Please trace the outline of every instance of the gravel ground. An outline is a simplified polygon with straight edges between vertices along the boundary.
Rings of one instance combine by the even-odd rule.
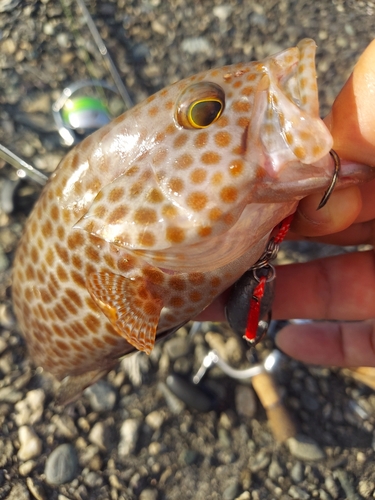
[[[212,499],[348,499],[375,498],[374,450],[375,396],[369,388],[354,381],[340,370],[307,366],[287,359],[278,374],[278,383],[286,405],[297,423],[301,435],[283,446],[274,441],[266,416],[249,383],[239,384],[227,378],[216,368],[210,372],[207,382],[216,398],[207,400],[208,410],[200,413],[186,406],[168,390],[167,378],[172,372],[187,376],[197,370],[208,344],[225,353],[232,365],[244,362],[243,348],[227,331],[224,325],[204,324],[192,339],[185,328],[156,348],[150,359],[138,357],[142,377],[136,377],[124,363],[84,394],[80,400],[62,409],[53,400],[54,382],[31,365],[11,311],[10,271],[13,256],[24,222],[41,189],[27,182],[17,186],[12,211],[9,179],[16,179],[14,170],[0,162],[0,426],[0,499],[109,499],[113,500]],[[135,102],[176,80],[207,68],[265,56],[292,45],[305,36],[314,38],[319,46],[317,60],[322,114],[326,113],[361,52],[375,35],[373,24],[375,4],[369,1],[279,0],[250,1],[190,0],[117,0],[87,3],[96,23]],[[51,105],[66,85],[87,78],[109,77],[74,1],[0,0],[0,130],[1,142],[44,171],[52,171],[64,153],[51,116]],[[285,253],[287,258],[302,260],[328,250],[304,244]],[[261,358],[273,347],[269,339],[258,349]]]

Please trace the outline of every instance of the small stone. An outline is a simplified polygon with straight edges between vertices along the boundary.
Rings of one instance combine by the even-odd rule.
[[[289,488],[288,493],[291,497],[292,498],[298,500],[308,500],[311,498],[309,493],[303,489],[297,486],[294,485]]]
[[[264,469],[269,465],[270,461],[271,460],[269,455],[262,451],[260,451],[256,456],[251,458],[249,462],[249,467],[251,471],[251,472],[256,473]]]
[[[172,414],[178,415],[184,410],[185,406],[184,402],[179,399],[167,386],[164,382],[159,382],[158,386],[158,390],[162,393],[165,399],[167,405]]]
[[[51,101],[50,96],[46,93],[42,93],[31,98],[29,98],[23,102],[22,107],[23,111],[30,113],[43,113],[47,114],[51,108]]]
[[[8,39],[3,40],[1,44],[1,50],[3,54],[10,55],[14,54],[16,51],[16,47],[17,49],[15,42],[10,38],[6,38]],[[0,7],[0,11],[1,13],[1,9]]]
[[[88,397],[91,406],[94,411],[103,412],[107,412],[113,410],[116,403],[116,392],[110,384],[104,380],[101,380],[92,386],[91,386],[84,391],[84,395]]]
[[[118,447],[118,451],[119,455],[123,457],[127,456],[132,453],[135,449],[137,442],[139,433],[140,425],[140,421],[137,419],[128,419],[123,422],[120,431],[120,441]]]
[[[177,336],[170,339],[165,342],[164,348],[168,355],[170,360],[174,361],[177,359],[188,355],[190,351],[190,347],[188,339],[184,337]]]
[[[139,500],[157,500],[158,495],[158,491],[154,489],[145,489],[140,493]]]
[[[283,469],[282,468],[276,458],[273,458],[271,463],[269,467],[268,474],[269,478],[275,481],[280,477],[283,477],[284,473]]]
[[[96,471],[101,471],[103,466],[103,461],[101,457],[97,454],[95,455],[94,455],[88,463],[88,466],[91,470]]]
[[[28,490],[25,484],[21,483],[16,483],[12,488],[11,492],[10,492],[9,496],[6,497],[6,500],[30,500],[30,495]]]
[[[255,414],[257,409],[257,405],[255,396],[254,391],[251,387],[241,385],[237,385],[235,389],[235,402],[237,413],[241,416],[248,418],[253,418]]]
[[[9,464],[15,454],[13,445],[10,439],[0,439],[0,467],[4,467],[7,463]]]
[[[194,463],[196,461],[198,454],[195,450],[187,449],[185,449],[180,453],[179,458],[179,462],[184,465],[190,465]]]
[[[41,454],[42,448],[42,442],[40,438],[36,434],[34,430],[29,426],[21,426],[18,431],[18,435],[20,443],[20,448],[17,455],[20,460],[25,461],[37,457]]]
[[[36,461],[32,460],[28,460],[20,465],[18,469],[20,475],[25,477],[29,475],[32,470],[34,469],[36,465]]]
[[[159,455],[161,448],[161,446],[159,442],[155,441],[156,442],[151,442],[148,447],[149,454],[154,456]]]
[[[319,491],[319,500],[332,500],[332,498],[325,490],[321,489]]]
[[[246,492],[240,493],[242,494],[235,499],[236,500],[251,500],[250,492],[248,491],[244,491]]]
[[[223,428],[219,428],[218,431],[218,442],[221,448],[229,448],[231,445],[231,438],[227,430]]]
[[[14,418],[18,426],[29,424],[33,425],[34,423],[39,422],[43,414],[44,409],[45,395],[44,391],[41,389],[35,389],[27,393],[25,398],[15,404],[16,413]]]
[[[27,486],[30,492],[36,500],[47,500],[47,496],[46,493],[41,484],[32,479],[33,478],[27,477],[26,482]]]
[[[226,21],[227,19],[231,14],[233,9],[231,5],[227,4],[223,4],[225,5],[218,5],[213,8],[213,14],[222,21]]]
[[[342,469],[339,469],[334,472],[334,477],[336,477],[339,481],[342,488],[347,498],[351,500],[361,500],[359,495],[356,493],[353,479],[350,474],[346,471]]]
[[[164,421],[164,415],[162,412],[158,411],[155,410],[147,415],[145,419],[146,424],[154,430],[159,430],[162,425]]]
[[[77,421],[77,423],[80,429],[81,429],[86,433],[90,431],[90,424],[86,417],[80,417]]]
[[[58,33],[56,37],[56,40],[60,47],[66,48],[70,47],[71,43],[70,45],[69,35],[66,33]]]
[[[12,386],[8,386],[0,389],[0,402],[16,403],[22,399],[24,394],[20,391],[15,390]]]
[[[102,476],[95,472],[91,471],[87,473],[87,474],[84,478],[84,483],[91,488],[99,488],[103,485],[103,480]]]
[[[112,427],[108,425],[104,422],[97,422],[92,428],[88,437],[91,443],[98,446],[102,451],[108,451],[113,445],[113,431]]]
[[[10,305],[8,304],[0,304],[0,325],[6,329],[10,329],[14,327],[16,323],[16,320],[12,309]],[[3,240],[6,235],[10,238],[11,238],[15,237],[10,233],[6,233],[2,235]],[[6,242],[2,241],[3,245],[5,243],[6,245]]]
[[[297,461],[294,465],[290,472],[290,476],[292,480],[296,483],[298,483],[302,481],[303,479],[303,467],[301,462]]]
[[[0,354],[1,354],[7,349],[8,345],[7,341],[2,337],[0,337]]]
[[[66,438],[71,440],[75,439],[78,435],[78,431],[73,420],[69,415],[63,414],[61,415],[53,415],[51,420],[56,426],[59,435]]]
[[[374,491],[375,487],[375,483],[373,481],[364,479],[359,481],[358,488],[359,493],[365,498],[370,498]]]
[[[53,35],[55,30],[54,31],[54,27],[51,23],[45,22],[43,25],[43,33],[49,36]]]
[[[117,490],[121,490],[123,487],[122,483],[119,480],[118,476],[114,474],[111,474],[109,477],[109,482],[111,486]]]
[[[288,439],[287,443],[289,448],[290,453],[295,457],[301,460],[309,460],[313,461],[322,460],[325,456],[324,452],[319,446],[312,438],[306,436],[300,435],[295,436]]]
[[[167,27],[156,19],[151,23],[151,27],[154,32],[159,34],[161,35],[165,35],[167,31]]]
[[[327,476],[325,479],[325,486],[328,492],[332,497],[332,498],[336,500],[338,498],[339,494],[338,487],[333,477],[331,476]]]
[[[90,462],[96,457],[98,456],[99,450],[98,446],[93,444],[88,445],[85,443],[82,447],[78,444],[79,438],[78,438],[75,444],[76,444],[76,448],[80,450],[80,463],[83,467],[87,467]]]
[[[223,500],[233,500],[237,497],[240,486],[237,480],[235,480],[231,479],[226,487],[224,487],[223,496]]]
[[[75,448],[69,444],[64,444],[57,447],[48,457],[45,466],[46,482],[52,485],[58,485],[69,482],[76,477],[78,470],[78,460]]]
[[[202,53],[207,54],[212,53],[213,49],[207,38],[203,37],[188,37],[183,40],[181,44],[181,50],[191,55],[196,55]]]
[[[366,454],[361,451],[359,453],[358,451],[356,458],[357,462],[362,463],[362,464],[366,462],[367,459]]]

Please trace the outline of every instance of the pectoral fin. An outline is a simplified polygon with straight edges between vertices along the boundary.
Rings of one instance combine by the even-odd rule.
[[[163,303],[160,297],[156,297],[147,287],[147,282],[140,277],[139,279],[131,279],[118,275],[106,272],[99,272],[90,274],[87,281],[87,288],[93,299],[110,321],[115,330],[132,345],[139,350],[149,354],[154,347],[157,327]]]

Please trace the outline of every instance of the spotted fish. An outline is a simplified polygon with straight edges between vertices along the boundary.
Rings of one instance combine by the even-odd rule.
[[[15,257],[13,280],[14,308],[33,360],[60,380],[67,376],[83,379],[86,386],[115,365],[119,357],[137,349],[150,354],[157,337],[193,318],[242,275],[262,254],[273,228],[294,210],[299,199],[309,194],[326,188],[332,178],[333,162],[329,155],[333,139],[319,117],[317,89],[314,59],[316,46],[312,40],[303,40],[298,45],[259,62],[252,62],[205,71],[160,91],[90,136],[68,153],[47,184],[28,221]]]

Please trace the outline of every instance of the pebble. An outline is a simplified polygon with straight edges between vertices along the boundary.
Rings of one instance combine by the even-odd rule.
[[[116,392],[113,388],[106,380],[101,380],[92,386],[91,386],[84,391],[84,395],[88,397],[91,406],[94,411],[101,412],[106,412],[111,411],[114,407],[116,403],[117,396]]]
[[[44,410],[45,394],[42,389],[35,389],[27,393],[25,398],[17,402],[15,406],[16,413],[14,418],[18,426],[26,425],[27,423],[32,425],[41,420]]]
[[[198,456],[198,452],[194,450],[190,449],[184,449],[180,454],[178,459],[180,463],[186,465],[190,465],[196,462]]]
[[[46,461],[45,468],[46,482],[52,485],[60,485],[72,481],[76,476],[78,472],[78,460],[75,448],[70,444],[62,444],[55,449],[48,457]]]
[[[139,419],[127,419],[122,423],[120,430],[120,440],[118,446],[118,452],[121,457],[127,456],[134,452],[137,442],[141,423]]]
[[[225,488],[224,489],[222,499],[225,500],[233,500],[237,497],[240,487],[239,481],[231,479],[228,485],[223,487]]]
[[[314,440],[310,437],[301,435],[297,435],[296,437],[292,437],[287,440],[288,447],[291,454],[295,457],[301,460],[307,460],[315,461],[322,460],[325,456],[324,452]]]
[[[246,491],[242,493],[241,492],[240,496],[239,496],[234,500],[251,500],[250,492],[248,491]]]
[[[113,447],[114,443],[114,433],[113,427],[109,425],[105,422],[96,422],[90,432],[88,438],[91,443],[98,446],[100,450],[104,451],[108,451]]]
[[[233,9],[231,5],[227,4],[223,4],[225,5],[216,5],[213,9],[213,14],[221,20],[219,21],[226,21],[227,19],[231,14]]]
[[[163,395],[165,399],[167,405],[171,413],[177,415],[181,413],[184,410],[185,406],[184,402],[176,396],[173,393],[167,386],[164,382],[159,382],[158,385],[158,389]]]
[[[338,487],[334,479],[331,475],[330,475],[326,477],[324,483],[327,490],[334,500],[338,499],[339,495]]]
[[[45,491],[42,485],[38,482],[29,477],[26,480],[26,482],[27,486],[30,492],[36,500],[47,500],[47,496]]]
[[[84,476],[84,483],[91,488],[99,488],[101,487],[103,483],[103,479],[101,475],[96,472],[90,471]]]
[[[20,460],[25,461],[29,460],[32,458],[38,457],[41,453],[42,449],[42,440],[40,439],[32,428],[32,427],[24,425],[20,427],[18,432],[18,436],[20,443],[20,448],[17,455]]]
[[[148,450],[150,454],[150,455],[155,456],[159,455],[161,448],[161,446],[159,442],[155,441],[156,442],[151,442],[149,445]]]
[[[339,469],[334,472],[334,477],[336,477],[340,483],[341,486],[345,493],[347,500],[361,500],[361,497],[356,493],[352,478],[351,477],[346,471],[342,469]]]
[[[201,53],[208,54],[213,50],[207,38],[203,37],[188,37],[183,40],[181,44],[181,50],[191,55],[196,55]]]
[[[283,469],[276,458],[273,458],[269,467],[268,474],[269,477],[274,481],[283,476]]]
[[[265,453],[264,451],[260,451],[255,457],[251,457],[249,461],[249,467],[251,471],[251,472],[256,473],[264,469],[269,465],[271,460],[270,455]]]
[[[325,490],[321,489],[319,489],[319,500],[332,500],[332,498]]]
[[[7,341],[2,337],[0,337],[0,354],[1,354],[7,349],[8,345]]]
[[[302,482],[304,474],[304,470],[303,466],[301,462],[297,461],[292,468],[290,472],[290,476],[292,480],[296,483]]]
[[[9,496],[6,497],[6,500],[30,500],[30,495],[28,490],[25,484],[18,482],[20,483],[17,483],[13,486]]]
[[[291,498],[298,500],[308,500],[311,498],[309,493],[305,490],[295,485],[294,485],[289,488],[288,493],[289,494]]]
[[[155,410],[147,415],[145,418],[145,421],[148,426],[152,428],[150,429],[156,430],[160,429],[163,423],[165,418],[163,413],[159,411]]]
[[[85,443],[82,448],[79,448],[80,452],[80,463],[81,465],[86,467],[87,466],[98,457],[99,449],[100,448],[96,445],[92,444],[88,445]],[[78,449],[78,439],[76,442],[76,446]],[[92,468],[91,465],[90,468]]]
[[[8,386],[0,389],[0,402],[16,403],[20,401],[23,397],[23,393],[20,391],[15,390],[12,386]]]
[[[190,345],[189,341],[187,337],[176,336],[169,339],[164,343],[164,348],[169,357],[170,361],[174,361],[177,359],[188,355],[190,351]]]
[[[250,387],[242,385],[237,385],[235,389],[235,404],[237,412],[240,416],[248,418],[253,418],[257,410],[257,404],[255,395],[254,390]]]
[[[75,424],[74,419],[65,413],[61,415],[53,415],[51,421],[56,425],[57,434],[70,440],[72,440],[78,437],[78,431]]]
[[[139,496],[139,500],[157,500],[158,496],[158,491],[154,489],[146,489],[142,491]]]
[[[23,476],[28,476],[30,473],[35,467],[37,463],[37,462],[33,460],[29,460],[20,464],[18,470],[20,475]]]
[[[360,481],[359,480],[358,489],[358,490],[361,496],[365,498],[370,498],[372,494],[373,494],[375,489],[375,485],[374,481],[364,479]]]

